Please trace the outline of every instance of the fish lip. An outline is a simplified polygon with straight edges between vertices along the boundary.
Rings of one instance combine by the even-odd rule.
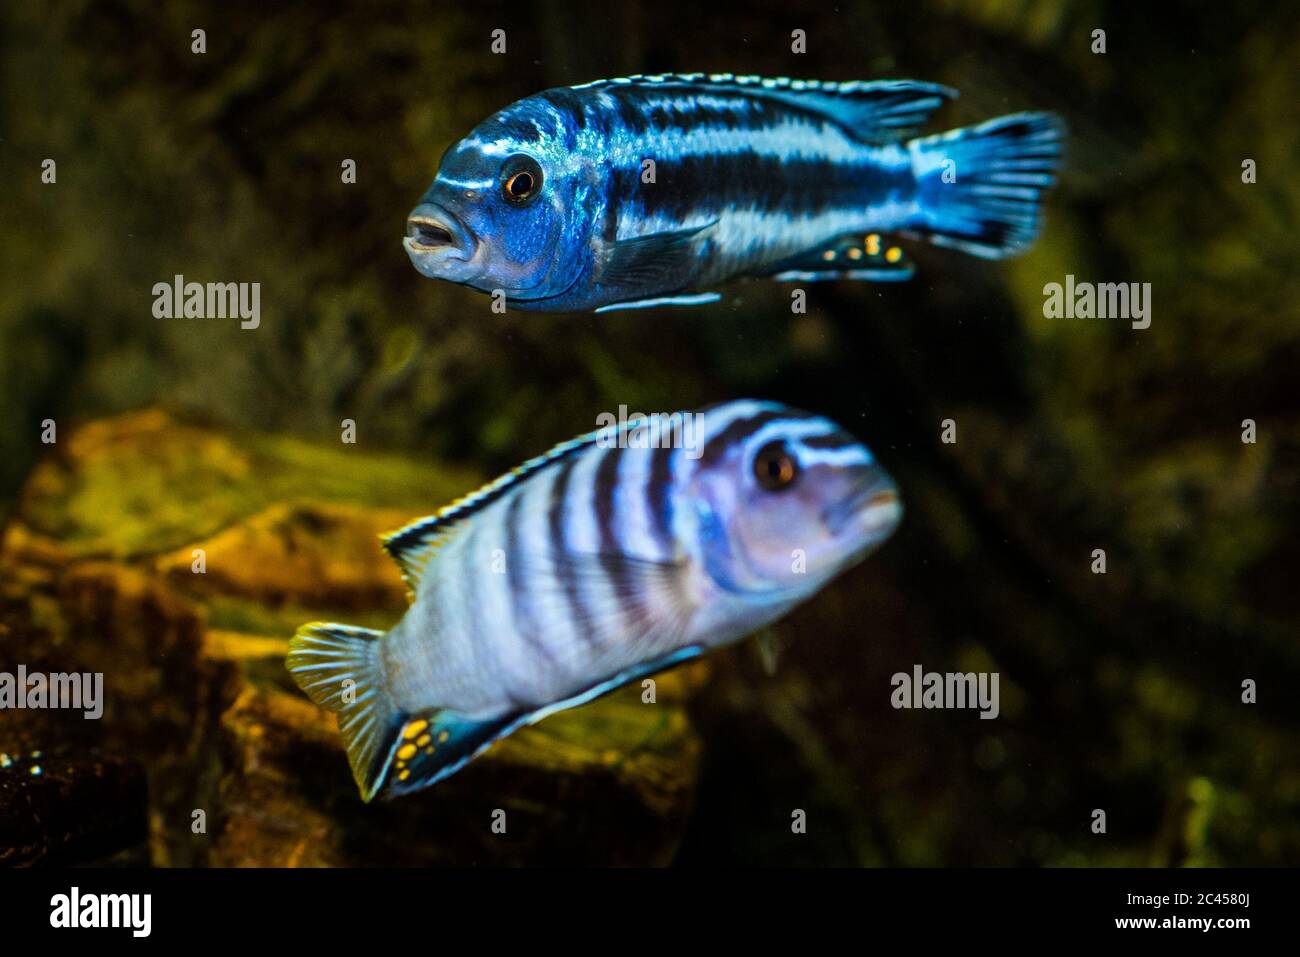
[[[867,498],[865,505],[869,508],[879,507],[883,505],[896,504],[901,507],[901,499],[896,488],[890,487],[874,491]]]
[[[874,483],[859,490],[845,500],[825,510],[823,517],[828,527],[837,534],[850,524],[873,534],[892,529],[901,518],[903,506],[897,488],[891,483]]]
[[[426,260],[432,257],[457,260],[468,262],[473,258],[478,244],[472,233],[456,215],[444,207],[431,203],[422,203],[408,215],[403,245],[412,259]]]

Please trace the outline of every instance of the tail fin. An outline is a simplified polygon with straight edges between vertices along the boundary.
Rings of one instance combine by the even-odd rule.
[[[918,185],[919,215],[911,226],[932,242],[984,258],[999,259],[1019,253],[1033,243],[1039,231],[1039,208],[1043,193],[1054,181],[1054,174],[1062,154],[1065,129],[1058,117],[1049,113],[1018,113],[994,119],[978,125],[912,140],[907,143]]]
[[[291,641],[286,665],[298,686],[318,705],[337,714],[353,775],[364,801],[370,801],[381,788],[391,762],[397,739],[406,718],[391,701],[380,665],[378,638],[384,633],[368,629],[338,624],[317,622],[302,626]]]

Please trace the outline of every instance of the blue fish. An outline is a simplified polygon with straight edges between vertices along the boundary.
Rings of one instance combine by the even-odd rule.
[[[780,281],[908,279],[914,268],[895,238],[918,238],[992,260],[1014,255],[1032,244],[1039,230],[1039,205],[1063,151],[1064,127],[1051,113],[1017,113],[937,135],[910,137],[955,91],[937,84],[906,80],[840,83],[729,75],[669,74],[621,78],[546,91],[520,100],[487,119],[445,153],[435,180],[408,218],[404,247],[419,273],[502,296],[514,308],[544,311],[582,311],[715,301],[711,287],[737,277],[768,277]]]
[[[286,667],[311,700],[335,713],[362,799],[400,795],[428,786],[455,772],[498,739],[527,724],[739,639],[790,611],[889,537],[903,511],[894,483],[865,447],[831,421],[774,403],[742,400],[687,414],[631,419],[561,444],[449,506],[386,537],[384,545],[403,570],[413,602],[403,618],[386,633],[336,623],[304,625],[292,640]]]

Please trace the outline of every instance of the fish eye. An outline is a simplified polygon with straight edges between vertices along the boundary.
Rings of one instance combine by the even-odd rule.
[[[542,171],[538,163],[530,157],[521,154],[508,159],[502,168],[501,186],[503,198],[514,205],[523,205],[532,200],[540,191],[543,179]]]
[[[788,488],[796,478],[798,470],[795,460],[784,442],[778,440],[763,446],[754,457],[753,464],[755,478],[759,486],[769,491],[778,491]]]

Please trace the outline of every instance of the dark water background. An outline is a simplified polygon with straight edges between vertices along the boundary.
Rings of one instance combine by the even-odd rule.
[[[785,651],[777,677],[767,678],[747,645],[722,654],[690,710],[706,744],[699,785],[677,860],[895,864],[1295,863],[1300,860],[1300,603],[1296,600],[1300,413],[1300,122],[1300,13],[1294,3],[1189,4],[1170,10],[1123,2],[766,3],[167,3],[5,3],[0,22],[0,514],[13,507],[40,452],[40,420],[74,423],[154,405],[237,435],[254,430],[337,444],[340,419],[355,419],[366,446],[488,477],[592,425],[602,410],[678,410],[739,396],[774,398],[835,417],[862,436],[899,480],[909,513],[887,548],[778,627]],[[921,247],[917,280],[894,286],[840,283],[810,287],[808,314],[791,316],[788,285],[733,283],[719,306],[594,315],[490,314],[486,296],[418,277],[400,247],[404,216],[430,181],[443,150],[494,109],[545,87],[671,69],[848,79],[902,77],[944,82],[963,94],[927,127],[932,132],[1023,109],[1057,110],[1072,130],[1068,166],[1047,203],[1045,234],[1028,256],[999,265]],[[1003,716],[891,710],[888,676],[918,663],[935,670],[999,670]],[[179,272],[189,279],[262,282],[262,328],[153,319],[151,286]],[[1152,283],[1152,324],[1043,318],[1043,285],[1077,280]],[[791,807],[807,808],[813,826],[796,840],[783,825]],[[508,30],[508,55],[488,53],[490,30]],[[57,186],[40,184],[40,161],[58,158]],[[1092,809],[1108,809],[1108,835],[1090,833]],[[807,30],[808,54],[790,54],[790,30]],[[207,29],[207,55],[189,53],[193,28]],[[341,159],[356,159],[358,184],[340,183]],[[1259,704],[1240,703],[1245,678],[1259,682]],[[1092,549],[1107,550],[1107,575],[1091,574]],[[939,443],[944,418],[957,421],[958,443]],[[1258,183],[1242,184],[1244,159],[1257,161]],[[1090,52],[1095,28],[1106,29],[1107,53]],[[1245,418],[1257,422],[1258,442],[1241,442]]]

